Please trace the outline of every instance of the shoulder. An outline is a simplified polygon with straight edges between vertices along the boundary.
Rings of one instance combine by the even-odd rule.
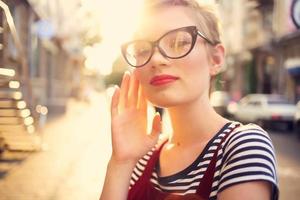
[[[258,159],[259,158],[270,160],[271,164],[276,163],[274,147],[268,133],[263,129],[257,125],[253,124],[248,124],[246,125],[242,125],[235,129],[229,137],[225,141],[223,145],[223,149],[224,153],[223,160],[227,164],[234,161],[241,160],[248,158],[249,159],[254,158]]]
[[[239,127],[235,128],[235,129],[226,139],[223,146],[224,151],[227,152],[233,149],[237,148],[256,146],[265,146],[271,148],[272,151],[274,151],[274,148],[270,137],[268,133],[263,129],[259,126],[255,124],[250,124],[242,125],[242,123]]]
[[[225,140],[223,147],[223,155],[220,182],[219,188],[219,192],[233,185],[240,183],[252,181],[266,181],[270,183],[277,189],[277,181],[276,162],[275,151],[271,140],[267,132],[260,127],[254,124],[248,124],[246,125],[241,125],[233,131],[231,135]]]

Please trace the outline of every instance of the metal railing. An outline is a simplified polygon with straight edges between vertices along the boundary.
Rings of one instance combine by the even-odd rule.
[[[21,69],[18,70],[21,71],[20,78],[20,82],[25,86],[23,92],[25,92],[24,97],[24,98],[28,105],[31,110],[32,108],[32,99],[33,101],[32,92],[32,88],[29,77],[29,68],[26,55],[25,54],[20,38],[18,35],[15,24],[14,23],[13,18],[10,11],[8,6],[2,1],[0,0],[0,9],[3,11],[4,15],[4,19],[6,20],[9,30],[10,34],[11,32],[12,39],[17,51],[17,60],[21,66]]]

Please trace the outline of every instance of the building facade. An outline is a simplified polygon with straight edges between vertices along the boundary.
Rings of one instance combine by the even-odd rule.
[[[69,98],[72,86],[72,70],[74,66],[74,57],[67,52],[63,47],[62,40],[55,36],[55,32],[48,30],[47,25],[52,25],[46,23],[47,21],[40,16],[36,11],[34,6],[27,1],[21,0],[4,0],[3,2],[7,4],[12,14],[12,17],[23,48],[26,61],[28,68],[27,72],[21,72],[22,75],[28,78],[32,92],[30,95],[30,103],[37,105],[39,104],[47,106],[50,113],[65,112],[67,100]],[[7,46],[3,53],[8,57],[13,58],[16,53],[16,47],[13,42],[9,35],[6,40]]]
[[[300,56],[300,45],[299,30],[292,21],[291,16],[291,10],[292,0],[238,0],[234,1],[226,0],[219,0],[222,19],[224,19],[223,25],[224,33],[224,41],[227,48],[227,57],[226,70],[222,77],[226,83],[225,89],[230,91],[234,98],[238,99],[249,93],[263,93],[270,94],[274,93],[284,95],[294,102],[300,99],[299,78],[299,70],[296,69],[300,66],[299,60]]]

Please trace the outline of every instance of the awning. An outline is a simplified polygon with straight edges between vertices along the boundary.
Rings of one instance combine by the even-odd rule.
[[[284,64],[289,73],[290,74],[296,76],[296,75],[300,75],[300,58],[291,58],[287,59],[284,63]]]

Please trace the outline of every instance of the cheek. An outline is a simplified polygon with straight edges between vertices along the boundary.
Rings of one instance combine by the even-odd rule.
[[[205,54],[196,52],[195,52],[188,57],[181,61],[183,63],[179,66],[183,66],[181,70],[185,77],[187,77],[187,80],[189,80],[193,82],[197,85],[197,83],[201,83],[209,81],[210,77],[210,73],[209,70],[210,66],[207,59]]]
[[[147,73],[141,68],[137,68],[139,69],[135,69],[135,73],[138,80],[142,85],[146,82],[147,76],[146,77]]]
[[[210,84],[210,74],[209,70],[210,66],[207,59],[205,54],[197,53],[195,53],[188,57],[184,60],[183,59],[181,63],[185,65],[180,65],[181,67],[181,71],[184,79],[186,92],[187,92],[194,95],[194,97],[201,95],[205,93],[209,90]]]

